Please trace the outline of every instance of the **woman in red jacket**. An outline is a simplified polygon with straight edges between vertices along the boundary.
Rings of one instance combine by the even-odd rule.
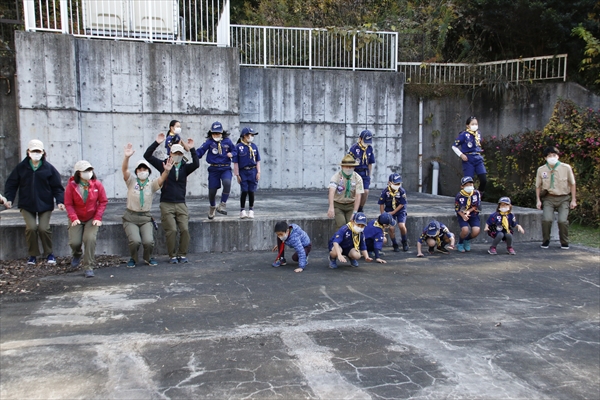
[[[71,266],[74,268],[78,267],[83,255],[83,265],[86,277],[94,277],[93,267],[95,259],[95,252],[97,232],[102,223],[102,217],[108,202],[104,187],[96,177],[91,164],[86,160],[76,162],[74,175],[69,180],[65,194],[65,206],[70,220],[69,233],[69,244],[72,250],[72,257]],[[85,249],[82,253],[82,243]]]

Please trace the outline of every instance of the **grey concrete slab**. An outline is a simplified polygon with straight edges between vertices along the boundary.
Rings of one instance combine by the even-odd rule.
[[[293,273],[294,263],[275,269],[270,266],[275,254],[268,252],[237,252],[190,254],[190,264],[171,266],[162,259],[159,266],[130,269],[120,266],[96,270],[96,278],[86,280],[79,273],[47,278],[40,283],[58,288],[56,294],[22,302],[3,301],[0,311],[0,359],[2,370],[1,399],[45,398],[142,399],[204,398],[298,398],[529,399],[593,399],[600,394],[600,358],[599,309],[600,292],[599,253],[580,248],[542,250],[537,243],[519,243],[516,256],[486,254],[486,244],[475,244],[472,254],[435,255],[419,259],[408,253],[388,254],[388,264],[361,263],[359,269],[341,265],[337,271],[328,269],[325,249],[312,251],[308,268],[301,274]]]

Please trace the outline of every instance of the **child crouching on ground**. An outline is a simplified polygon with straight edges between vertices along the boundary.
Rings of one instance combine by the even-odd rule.
[[[380,206],[380,213],[388,212],[397,222],[400,232],[403,251],[408,251],[409,249],[407,238],[407,230],[406,226],[407,212],[406,207],[407,205],[406,192],[402,187],[402,177],[398,174],[394,173],[389,176],[387,188],[382,191],[378,203]],[[393,226],[389,231],[389,233],[394,252],[400,252],[399,247],[395,235],[395,229]]]
[[[386,229],[391,228],[390,232],[393,230],[396,224],[396,220],[390,213],[382,213],[378,218],[370,221],[364,231],[365,241],[368,253],[374,255],[375,262],[382,263],[387,263],[379,256],[383,255],[382,249],[384,244],[386,243],[385,233]]]
[[[295,253],[292,256],[292,260],[298,262],[298,267],[294,271],[295,273],[302,272],[308,263],[308,255],[312,248],[310,239],[307,233],[301,229],[298,225],[294,224],[289,225],[284,221],[280,221],[274,226],[274,231],[277,236],[277,246],[272,250],[274,251],[278,250],[279,252],[275,261],[271,266],[276,267],[283,266],[287,264],[284,254],[286,244],[295,249]]]
[[[477,237],[480,232],[480,219],[479,212],[481,199],[481,195],[479,191],[475,189],[473,178],[469,176],[461,178],[461,191],[455,196],[455,210],[457,215],[458,223],[461,228],[457,249],[460,252],[469,252],[471,249],[471,240]]]
[[[509,197],[500,198],[496,212],[491,215],[488,219],[485,226],[484,231],[488,232],[488,235],[494,239],[488,253],[492,255],[497,255],[497,245],[502,241],[506,242],[508,254],[515,255],[516,253],[512,246],[514,228],[516,227],[521,234],[525,233],[524,229],[519,225],[512,211],[511,201]]]
[[[363,231],[367,224],[367,219],[364,213],[359,212],[354,215],[352,220],[340,228],[329,241],[329,268],[334,269],[338,268],[337,261],[346,262],[345,256],[350,257],[350,263],[352,267],[358,267],[359,265],[357,260],[364,256],[365,260],[369,262],[372,261],[368,254]]]
[[[449,254],[448,249],[453,249],[455,240],[454,236],[445,225],[433,219],[424,230],[417,242],[417,257],[425,257],[421,250],[422,243],[425,241],[428,246],[428,250],[429,254],[433,254],[435,250],[443,254]]]

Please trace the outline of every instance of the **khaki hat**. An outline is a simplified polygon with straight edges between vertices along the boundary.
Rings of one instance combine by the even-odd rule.
[[[151,172],[150,164],[144,159],[142,159],[137,162],[135,167],[134,170],[135,171],[142,166],[143,166],[149,170]]]
[[[177,152],[185,153],[184,147],[179,144],[174,144],[171,148],[171,154]]]
[[[359,162],[350,154],[346,154],[343,158],[340,165],[342,166],[355,167],[359,165]]]
[[[76,163],[74,169],[76,173],[78,171],[81,172],[85,171],[91,168],[92,170],[93,168],[93,167],[88,161],[84,160],[81,160]]]
[[[44,151],[44,146],[42,142],[42,141],[35,139],[31,140],[30,140],[28,144],[28,149],[29,151],[38,150]]]

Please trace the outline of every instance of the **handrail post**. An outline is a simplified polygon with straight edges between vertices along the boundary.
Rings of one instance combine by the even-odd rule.
[[[355,71],[356,67],[356,31],[353,35],[352,56],[353,54],[352,61],[352,71]]]
[[[309,70],[313,69],[312,68],[312,29],[309,29]]]
[[[34,0],[23,0],[24,11],[25,31],[36,31],[36,24],[35,13]]]
[[[60,0],[60,10],[61,26],[61,30],[63,34],[68,34],[69,32],[69,25],[68,21],[69,21],[68,7],[67,0]]]
[[[264,64],[264,68],[267,68],[267,34],[266,27],[264,27],[263,30],[263,54]]]

